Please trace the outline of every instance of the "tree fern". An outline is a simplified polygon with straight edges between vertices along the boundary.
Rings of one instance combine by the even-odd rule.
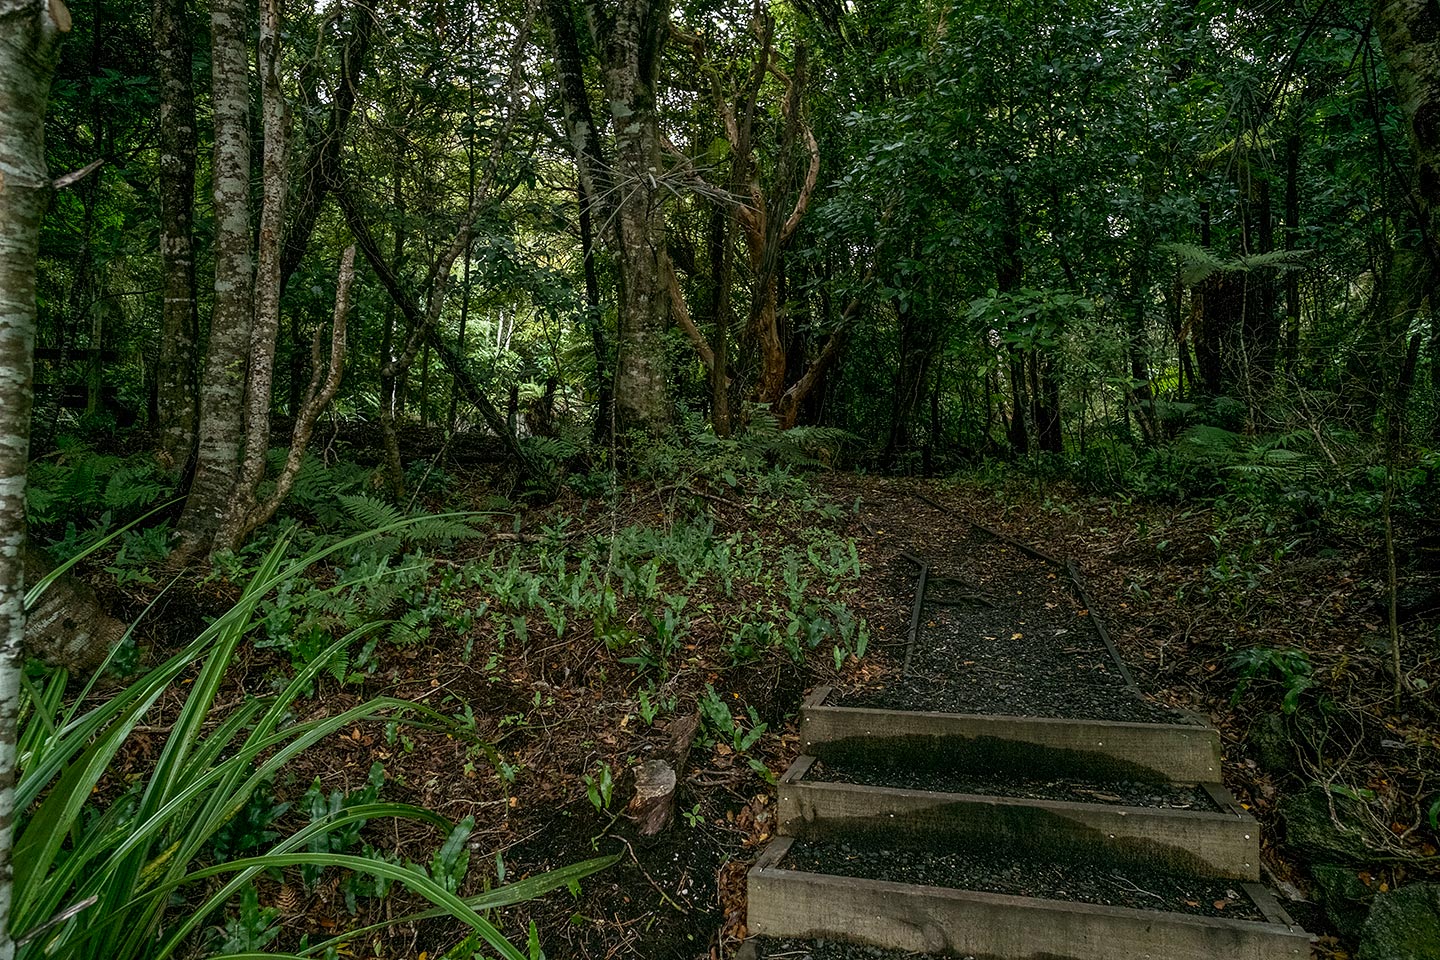
[[[1181,259],[1181,279],[1184,284],[1192,287],[1200,284],[1218,273],[1247,273],[1269,268],[1280,270],[1298,269],[1301,264],[1313,254],[1313,250],[1280,250],[1262,254],[1244,255],[1228,259],[1221,257],[1211,250],[1194,244],[1170,243],[1164,247]]]
[[[1180,438],[1177,449],[1185,458],[1231,475],[1261,480],[1284,481],[1313,473],[1317,467],[1315,459],[1307,453],[1293,448],[1307,441],[1308,437],[1298,432],[1262,437],[1250,437],[1210,425],[1198,425],[1187,430]]]

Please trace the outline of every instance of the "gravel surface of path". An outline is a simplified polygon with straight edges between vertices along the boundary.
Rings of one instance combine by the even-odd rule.
[[[1187,785],[1126,781],[1091,781],[1061,777],[1042,779],[989,776],[977,771],[927,770],[904,764],[851,764],[839,765],[817,762],[805,776],[805,782],[834,782],[930,791],[1016,798],[1216,812],[1217,808],[1205,791]]]
[[[1001,855],[889,845],[874,837],[854,837],[832,840],[796,841],[780,867],[819,873],[1029,897],[1237,919],[1263,921],[1263,915],[1236,884],[1218,880],[1190,877],[1130,866],[1120,869],[1092,864],[1011,859]]]
[[[1127,685],[1095,627],[1091,612],[1081,604],[1066,573],[952,517],[955,534],[923,555],[932,567],[909,672],[866,687],[838,692],[829,702],[843,706],[961,713],[1162,723],[1190,723],[1183,715],[1145,699]]]

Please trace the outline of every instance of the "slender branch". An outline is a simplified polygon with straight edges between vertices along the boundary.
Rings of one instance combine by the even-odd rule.
[[[319,383],[321,371],[319,360],[320,332],[316,332],[312,347],[314,373],[293,427],[291,443],[285,464],[277,478],[275,489],[269,498],[249,513],[241,539],[268,521],[287,497],[303,464],[303,459],[318,418],[338,392],[342,377],[347,344],[347,320],[351,304],[351,293],[355,272],[356,245],[350,244],[341,257],[333,318],[329,364],[323,386]]]
[[[714,364],[714,352],[704,335],[699,329],[691,316],[673,266],[668,256],[662,258],[663,264],[662,268],[673,315],[677,323],[690,339],[706,369],[713,370]]]

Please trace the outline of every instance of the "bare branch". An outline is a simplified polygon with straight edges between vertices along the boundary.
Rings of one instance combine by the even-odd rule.
[[[355,272],[356,246],[352,244],[345,249],[341,259],[333,318],[329,364],[323,387],[319,382],[321,370],[319,361],[320,331],[316,332],[312,347],[315,362],[314,370],[304,403],[297,414],[286,462],[279,475],[272,495],[262,504],[256,507],[247,517],[243,536],[247,536],[270,519],[288,495],[300,470],[316,421],[338,392],[342,377],[347,344],[347,320],[351,303],[351,293]]]
[[[662,258],[664,277],[674,318],[690,339],[706,369],[713,370],[714,364],[714,351],[691,317],[676,274],[668,256]]]
[[[61,176],[52,182],[52,188],[58,191],[73,186],[97,170],[106,162],[101,158],[93,161],[84,167]]]

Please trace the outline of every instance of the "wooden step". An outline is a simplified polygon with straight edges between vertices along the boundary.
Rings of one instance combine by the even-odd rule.
[[[1306,960],[1311,938],[1295,925],[1261,886],[1246,883],[1244,889],[1267,919],[1261,922],[1114,907],[828,875],[787,869],[780,866],[795,840],[784,837],[773,842],[748,874],[748,926],[752,936],[853,941],[887,949],[992,960],[1204,960]]]
[[[883,833],[900,843],[955,844],[970,848],[1002,848],[1016,855],[1146,865],[1177,873],[1250,881],[1259,880],[1259,827],[1218,784],[1205,787],[1216,809],[1204,811],[1015,798],[990,795],[951,793],[808,780],[814,757],[800,757],[779,782],[779,834],[806,838],[847,833]]]
[[[1160,781],[1197,784],[1220,780],[1220,742],[1217,730],[1197,724],[1154,724],[1088,720],[974,715],[834,706],[825,704],[833,688],[821,686],[802,705],[800,733],[803,753],[831,762],[903,762],[914,765],[982,769],[997,775],[1074,776],[1095,780]]]

